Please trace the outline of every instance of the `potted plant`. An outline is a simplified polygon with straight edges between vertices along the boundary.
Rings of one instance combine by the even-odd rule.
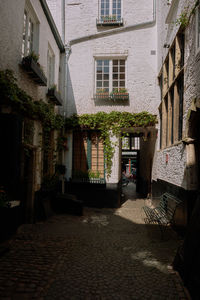
[[[113,100],[128,100],[129,98],[129,93],[128,93],[126,88],[117,88],[113,89],[113,90],[110,95]]]
[[[39,63],[38,61],[39,59],[39,55],[37,55],[33,50],[31,53],[22,59],[22,66],[29,74],[33,79],[36,82],[40,85],[42,86],[46,86],[47,84],[47,79],[43,72],[42,67]]]
[[[51,101],[52,100],[54,103],[54,104],[58,105],[62,105],[62,101],[61,96],[59,92],[58,90],[57,92],[57,86],[58,85],[54,84],[52,85],[48,88],[47,95]]]
[[[96,98],[99,99],[108,99],[109,97],[109,92],[105,90],[107,89],[102,88],[97,88],[96,93]]]

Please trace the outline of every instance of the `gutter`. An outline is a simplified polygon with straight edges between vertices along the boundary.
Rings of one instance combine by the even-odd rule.
[[[56,26],[50,11],[48,6],[46,2],[46,0],[39,0],[43,10],[48,22],[54,37],[59,48],[61,52],[62,53],[66,52],[65,51],[64,45],[59,33]]]
[[[154,25],[156,21],[156,0],[152,0],[153,2],[152,20],[135,24],[130,25],[125,27],[113,29],[107,31],[89,35],[80,37],[72,40],[68,43],[69,46],[80,43],[86,41],[103,37],[120,33],[128,31],[140,29],[142,26],[142,28],[149,27]]]

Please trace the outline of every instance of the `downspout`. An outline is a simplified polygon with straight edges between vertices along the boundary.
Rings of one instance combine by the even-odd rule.
[[[149,27],[155,24],[156,20],[156,0],[152,0],[153,2],[152,20],[144,22],[138,23],[139,24],[134,24],[124,27],[113,29],[107,31],[89,35],[80,37],[72,40],[68,42],[68,46],[72,46],[72,45],[80,43],[88,40],[95,39],[111,35],[116,34],[127,31],[136,30],[140,28],[141,27]]]
[[[65,0],[62,0],[62,9],[61,7],[62,11],[61,10],[62,15],[61,19],[62,25],[61,23],[62,27],[62,40],[65,45]]]

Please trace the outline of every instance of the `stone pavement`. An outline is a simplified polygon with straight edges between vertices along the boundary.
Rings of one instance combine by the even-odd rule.
[[[171,229],[167,229],[164,240],[161,240],[158,226],[144,225],[141,207],[145,201],[141,199],[127,201],[118,209],[99,209],[85,208],[83,216],[58,215],[50,218],[45,222],[32,225],[24,225],[20,227],[17,233],[10,242],[10,250],[0,258],[0,299],[9,300],[27,300],[31,299],[44,300],[62,300],[66,299],[75,300],[106,300],[114,299],[125,300],[133,299],[138,300],[153,299],[169,300],[188,299],[178,276],[170,267],[180,241]]]

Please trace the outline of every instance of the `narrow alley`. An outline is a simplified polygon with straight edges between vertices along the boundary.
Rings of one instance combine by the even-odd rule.
[[[142,207],[147,200],[141,199],[127,199],[119,209],[97,208],[84,208],[84,216],[60,215],[55,215],[44,222],[33,224],[22,225],[10,243],[10,250],[0,257],[0,299],[15,300],[43,299],[47,300],[56,299],[92,299],[137,299],[163,299],[188,299],[177,274],[172,270],[171,265],[180,241],[175,232],[168,228],[163,241],[160,237],[159,227],[144,225]]]

